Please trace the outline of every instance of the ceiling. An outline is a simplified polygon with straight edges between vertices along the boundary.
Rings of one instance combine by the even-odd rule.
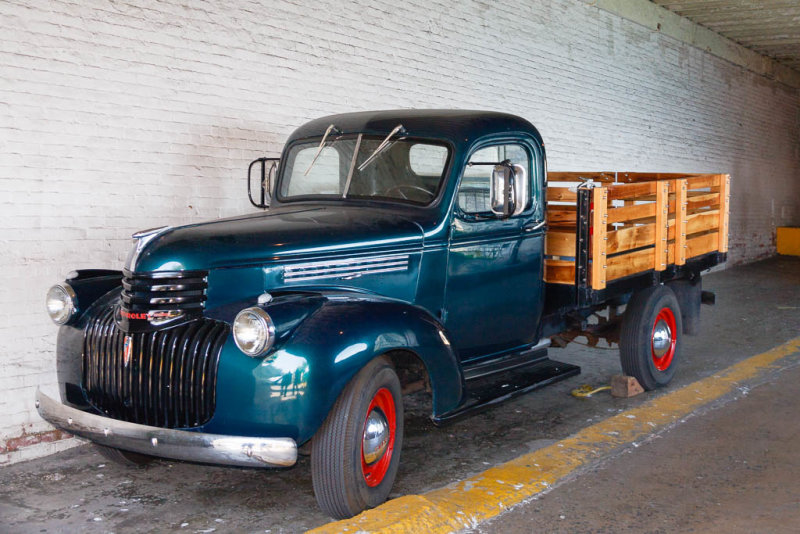
[[[800,0],[692,0],[684,1],[662,0],[651,0],[656,4],[707,28],[744,46],[758,53],[772,58],[788,67],[800,71]]]

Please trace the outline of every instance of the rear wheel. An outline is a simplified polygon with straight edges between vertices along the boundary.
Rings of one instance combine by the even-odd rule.
[[[313,486],[319,506],[332,517],[339,519],[351,517],[366,509],[377,506],[385,501],[391,489],[398,469],[403,433],[403,412],[400,382],[389,359],[381,356],[364,367],[345,388],[312,442],[311,465]]]
[[[628,303],[623,320],[620,336],[620,358],[624,373],[637,379],[644,389],[651,390],[666,385],[672,380],[679,357],[683,332],[681,314],[677,299],[671,288],[660,285],[635,293]]]
[[[128,467],[142,467],[152,462],[154,458],[150,456],[97,444],[95,443],[94,445],[98,453],[109,461]]]

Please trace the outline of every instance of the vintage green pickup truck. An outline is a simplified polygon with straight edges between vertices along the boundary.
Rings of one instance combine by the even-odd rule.
[[[296,463],[298,447],[310,448],[313,485],[321,509],[337,518],[349,517],[386,500],[397,473],[403,436],[403,394],[424,389],[431,393],[432,420],[438,424],[579,372],[578,367],[548,359],[547,349],[584,335],[592,345],[602,338],[620,345],[622,369],[649,390],[670,382],[680,358],[681,336],[697,329],[700,303],[714,297],[701,289],[700,273],[726,259],[729,179],[725,174],[547,173],[544,143],[537,129],[523,118],[495,112],[443,110],[401,110],[334,115],[309,122],[292,133],[279,160],[262,158],[252,162],[247,177],[251,202],[263,211],[228,219],[138,232],[123,270],[74,271],[47,293],[47,312],[60,327],[56,349],[61,401],[37,391],[38,413],[55,426],[93,441],[104,455],[123,463],[140,464],[156,457],[235,466],[288,467]]]

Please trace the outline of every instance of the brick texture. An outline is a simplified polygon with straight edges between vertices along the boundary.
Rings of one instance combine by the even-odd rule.
[[[161,225],[186,223],[247,211],[244,177],[247,162],[261,155],[277,155],[287,134],[304,121],[325,114],[357,110],[406,107],[480,108],[514,112],[531,120],[544,134],[551,170],[707,171],[732,173],[731,260],[736,263],[774,254],[774,226],[800,224],[800,182],[798,178],[798,93],[693,48],[577,0],[523,1],[396,0],[233,2],[58,0],[3,0],[0,9],[0,327],[0,464],[61,448],[40,442],[33,453],[7,446],[23,437],[51,430],[35,413],[32,399],[36,386],[55,387],[55,329],[42,309],[45,290],[74,268],[120,268],[135,230]]]

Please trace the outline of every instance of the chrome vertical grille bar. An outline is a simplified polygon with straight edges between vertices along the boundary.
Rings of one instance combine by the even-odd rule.
[[[166,330],[131,334],[133,348],[130,360],[126,363],[124,357],[124,334],[114,322],[114,310],[110,307],[97,315],[86,327],[84,337],[83,384],[91,404],[107,415],[116,419],[168,428],[196,427],[205,424],[213,415],[215,407],[216,372],[220,353],[230,328],[225,323],[204,319],[194,321]]]

